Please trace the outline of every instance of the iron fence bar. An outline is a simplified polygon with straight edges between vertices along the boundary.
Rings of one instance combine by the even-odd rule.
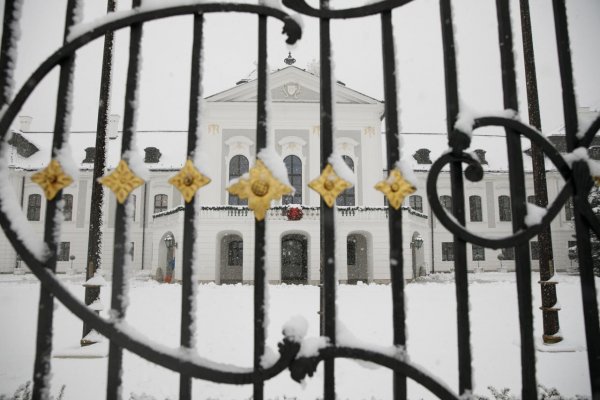
[[[181,308],[181,338],[180,343],[183,348],[191,349],[195,346],[193,334],[194,330],[196,295],[194,287],[198,284],[194,279],[194,256],[193,252],[196,239],[196,206],[196,196],[189,202],[185,203],[182,260],[182,285]],[[187,151],[187,158],[193,160],[199,137],[199,114],[200,100],[202,95],[201,80],[203,37],[203,24],[204,18],[202,14],[195,14],[193,28],[193,43],[192,48],[189,109]],[[190,400],[192,396],[192,380],[190,376],[185,374],[180,374],[179,400]]]
[[[390,10],[381,13],[382,39],[382,47],[386,126],[386,140],[387,170],[392,171],[400,158],[399,141],[399,124],[398,120],[396,67],[394,38],[393,33],[392,14]],[[394,345],[402,346],[406,352],[404,285],[404,260],[402,252],[403,235],[402,228],[402,209],[397,210],[388,204],[389,215],[388,222],[390,249],[390,272],[392,296],[392,312],[394,335]],[[407,383],[406,376],[394,371],[393,385],[394,399],[407,399]]]
[[[50,387],[51,354],[52,350],[53,330],[54,295],[48,288],[41,286],[38,307],[38,315],[36,339],[36,351],[34,363],[33,385],[32,400],[47,399]],[[52,159],[59,159],[63,144],[67,141],[70,121],[70,111],[72,107],[72,90],[75,61],[75,53],[61,61],[57,99],[57,104],[52,145]],[[44,266],[55,274],[56,268],[58,243],[60,239],[60,227],[62,219],[57,221],[56,215],[63,212],[60,206],[62,198],[62,189],[51,199],[47,199],[44,229],[44,240],[50,252]],[[70,29],[77,21],[77,14],[78,0],[69,0],[66,9],[65,26],[63,34],[63,41],[65,42]]]
[[[3,110],[5,106],[9,103],[13,94],[13,74],[16,64],[16,46],[19,35],[18,30],[18,26],[21,13],[20,7],[21,2],[17,0],[7,0],[4,6],[3,22],[2,37],[2,41],[0,45],[0,110]]]
[[[557,300],[555,282],[547,283],[554,275],[552,240],[550,225],[545,225],[541,230],[538,236],[540,282],[543,324],[543,343],[553,343],[563,340],[558,334],[560,329],[558,311],[555,307]],[[541,126],[535,62],[530,15],[529,0],[520,0],[521,24],[523,43],[524,60],[528,106],[529,123],[536,128],[541,131]],[[545,173],[545,163],[544,154],[539,146],[531,141],[531,150],[534,190],[537,206],[546,208],[548,204],[547,185]]]
[[[531,288],[531,262],[528,242],[522,242],[515,246],[515,258],[520,329],[521,355],[522,399],[537,399],[537,392],[535,372],[535,351],[533,333],[532,297]],[[527,214],[524,172],[521,139],[518,131],[506,128],[506,140],[508,152],[509,180],[513,232],[528,229],[524,221]],[[518,104],[513,46],[509,2],[505,0],[496,0],[498,26],[499,46],[501,61],[503,95],[505,108],[518,111]]]
[[[462,394],[472,389],[472,376],[470,334],[469,301],[467,267],[466,241],[455,234],[453,238],[455,274],[455,285],[457,301],[457,326],[459,377],[459,393]],[[446,116],[449,139],[454,154],[460,154],[466,145],[459,145],[460,134],[453,129],[459,112],[458,88],[453,26],[452,6],[450,0],[440,0],[440,11],[444,60],[444,68],[446,92]],[[455,161],[450,164],[451,193],[453,198],[452,207],[453,215],[461,225],[465,226],[464,197],[464,187],[461,162]]]
[[[114,233],[114,243],[111,306],[111,316],[116,323],[124,319],[127,305],[126,295],[127,277],[124,270],[128,263],[126,258],[130,256],[127,251],[129,237],[128,226],[128,214],[127,209],[132,199],[128,196],[124,204],[117,202]],[[129,61],[127,75],[123,124],[123,131],[121,147],[121,159],[129,161],[136,128],[136,122],[141,49],[143,23],[133,23],[130,30]],[[122,366],[123,350],[116,342],[110,341],[109,350],[107,386],[107,400],[121,400],[122,375],[123,370]],[[140,8],[142,0],[133,0],[132,8]]]
[[[585,330],[586,338],[591,390],[592,396],[594,400],[600,399],[600,324],[598,312],[598,306],[590,243],[591,239],[588,223],[582,212],[583,206],[589,206],[588,200],[589,188],[589,176],[586,182],[573,182],[573,192],[575,213],[574,214],[578,253]],[[554,19],[559,63],[559,68],[561,79],[566,137],[567,151],[571,152],[581,144],[577,136],[578,126],[576,103],[573,82],[573,76],[569,37],[565,4],[564,0],[553,0]],[[584,176],[578,175],[574,165],[574,177],[583,180]],[[590,145],[592,136],[584,138]],[[589,175],[589,170],[580,167],[585,172]]]
[[[114,32],[110,31],[105,34],[104,42],[100,88],[96,136],[92,184],[91,203],[95,206],[90,208],[90,220],[88,232],[88,244],[87,261],[85,265],[86,271],[86,280],[91,279],[97,269],[101,266],[102,232],[104,196],[103,186],[96,180],[106,173],[106,150],[108,117],[110,105],[110,92],[112,77],[112,67],[114,36]],[[90,306],[100,295],[100,287],[85,286],[85,303]],[[116,0],[107,0],[107,14],[116,11]],[[83,326],[82,339],[92,330],[84,322]]]
[[[322,333],[328,338],[331,345],[336,346],[336,282],[335,259],[335,236],[334,217],[335,205],[329,208],[321,196],[320,203],[321,210],[320,221],[321,255],[321,311]],[[320,103],[321,115],[320,122],[321,126],[320,155],[321,171],[327,166],[329,157],[333,151],[333,85],[331,59],[330,19],[326,18],[320,18]],[[335,362],[333,358],[324,360],[324,399],[329,400],[335,399]],[[329,9],[329,0],[320,0],[320,9]]]
[[[266,243],[265,236],[266,220],[255,221],[254,290],[254,370],[253,399],[262,400],[264,396],[264,384],[263,369],[261,363],[265,348],[265,276],[265,247]],[[263,15],[258,15],[258,57],[257,74],[258,82],[257,105],[257,136],[256,155],[267,146],[267,125],[268,121],[267,110],[267,37],[267,17]]]

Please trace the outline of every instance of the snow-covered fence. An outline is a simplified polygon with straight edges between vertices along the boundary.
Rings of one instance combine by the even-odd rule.
[[[42,63],[13,97],[13,74],[18,45],[21,0],[6,0],[0,61],[0,139],[5,147],[14,118],[39,83],[56,67],[61,67],[52,160],[48,168],[33,176],[45,190],[47,205],[44,241],[36,241],[8,181],[6,151],[0,154],[0,224],[18,254],[42,283],[34,376],[33,399],[47,396],[51,366],[53,303],[55,297],[92,328],[110,340],[107,399],[120,399],[123,348],[180,374],[180,399],[190,399],[192,377],[227,384],[253,384],[255,399],[262,399],[264,383],[288,368],[298,382],[313,374],[321,360],[324,365],[324,398],[335,399],[335,358],[350,358],[379,364],[394,371],[394,397],[406,399],[407,378],[419,382],[440,399],[470,398],[472,379],[466,242],[492,248],[515,248],[521,339],[522,398],[537,399],[531,296],[531,270],[528,241],[551,223],[569,197],[573,195],[592,396],[600,398],[600,338],[597,301],[590,244],[590,230],[600,236],[600,225],[587,200],[593,177],[598,179],[600,169],[587,158],[587,149],[600,127],[599,118],[585,131],[578,130],[564,0],[553,0],[569,157],[564,157],[538,131],[519,121],[509,1],[497,0],[498,24],[505,111],[498,115],[475,116],[460,109],[455,54],[451,0],[439,0],[446,85],[448,152],[433,162],[427,182],[428,200],[439,221],[454,234],[454,258],[457,296],[459,393],[454,393],[443,383],[408,359],[406,349],[402,230],[402,193],[410,193],[413,174],[404,162],[399,129],[392,10],[403,6],[411,0],[384,0],[349,9],[329,9],[327,0],[322,0],[320,9],[309,6],[304,0],[283,0],[283,4],[291,10],[320,20],[321,74],[320,130],[322,179],[315,180],[322,196],[320,208],[293,212],[293,218],[319,218],[321,225],[321,257],[322,281],[321,338],[305,339],[306,327],[302,319],[292,319],[284,328],[278,358],[265,352],[265,220],[291,217],[281,209],[270,210],[259,197],[271,196],[272,187],[279,187],[278,195],[291,193],[268,138],[267,17],[281,20],[289,44],[295,43],[302,33],[300,24],[275,2],[262,0],[259,5],[197,1],[149,2],[133,1],[133,9],[113,13],[93,24],[77,25],[82,7],[77,0],[68,0],[64,44]],[[194,273],[196,234],[195,226],[205,215],[194,200],[195,191],[207,182],[195,165],[202,165],[202,139],[200,129],[203,14],[219,12],[240,12],[258,15],[258,84],[256,150],[262,168],[246,183],[243,176],[235,183],[237,196],[249,196],[255,224],[254,277],[254,367],[244,368],[208,361],[194,351],[195,278]],[[126,324],[127,292],[126,269],[129,262],[129,233],[132,208],[127,199],[130,190],[144,181],[143,163],[134,156],[136,112],[142,31],[144,22],[179,15],[194,15],[189,130],[186,165],[177,179],[172,180],[187,200],[182,209],[165,211],[154,218],[172,218],[182,211],[184,228],[182,277],[181,348],[171,349],[149,341]],[[126,28],[132,30],[120,166],[102,182],[113,189],[119,201],[116,212],[110,319],[104,319],[72,295],[55,277],[57,246],[60,239],[62,191],[75,174],[67,150],[75,53],[86,44],[111,32]],[[381,17],[384,80],[388,178],[379,185],[391,204],[387,209],[336,209],[329,192],[339,184],[350,186],[354,178],[333,150],[333,81],[330,20],[375,16]],[[340,340],[336,312],[335,239],[337,211],[343,219],[371,213],[387,213],[390,244],[390,265],[394,335],[391,348],[358,345]],[[476,235],[465,229],[464,177],[474,182],[483,178],[481,162],[468,152],[471,130],[492,125],[505,127],[509,160],[513,236],[493,239]],[[567,184],[545,212],[536,212],[536,218],[527,217],[521,134],[538,146],[563,176]],[[441,170],[449,164],[452,183],[452,214],[448,214],[440,203],[436,184]],[[248,208],[223,209],[227,216],[250,218]],[[415,250],[420,244],[415,238],[411,244]]]

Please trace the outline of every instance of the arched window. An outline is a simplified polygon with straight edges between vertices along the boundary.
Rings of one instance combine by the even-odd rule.
[[[302,163],[299,157],[293,155],[285,157],[284,161],[287,171],[290,184],[295,189],[295,193],[292,195],[287,195],[283,196],[282,201],[283,204],[302,204]]]
[[[244,156],[240,155],[236,155],[230,160],[229,167],[229,180],[240,178],[241,176],[249,171],[249,163],[248,159]],[[241,199],[235,195],[229,194],[229,205],[247,205],[248,203],[246,199]]]
[[[452,197],[447,195],[444,195],[440,196],[440,202],[441,204],[448,213],[452,213]]]
[[[418,195],[413,195],[409,197],[409,207],[415,210],[416,211],[422,212],[423,210],[422,201],[422,197]]]
[[[510,201],[510,197],[505,195],[501,195],[503,196],[499,196],[498,200],[499,210],[499,220],[502,221],[511,221],[512,219],[512,215]]]
[[[168,209],[168,196],[165,194],[156,194],[154,198],[154,213],[157,213],[165,211]]]
[[[69,194],[63,194],[62,198],[64,202],[63,213],[65,222],[66,221],[72,221],[73,201],[73,195]]]
[[[37,194],[32,194],[28,196],[27,219],[30,221],[40,221],[41,203],[41,195]]]
[[[470,196],[469,198],[470,216],[470,220],[474,222],[481,222],[482,220],[482,206],[481,197],[479,196]]]
[[[339,206],[355,206],[355,187],[352,187],[343,191],[337,198],[336,203]],[[352,159],[348,156],[344,155],[342,157],[347,166],[354,172],[354,163]]]

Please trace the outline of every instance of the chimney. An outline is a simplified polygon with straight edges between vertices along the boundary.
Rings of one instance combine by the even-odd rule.
[[[107,133],[109,138],[111,139],[115,139],[119,137],[118,129],[120,120],[120,116],[116,114],[110,114],[108,120]]]
[[[30,132],[30,128],[31,124],[33,118],[30,116],[19,116],[20,128],[21,132]]]

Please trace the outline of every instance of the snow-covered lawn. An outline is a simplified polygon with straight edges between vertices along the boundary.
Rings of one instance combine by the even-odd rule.
[[[519,336],[515,274],[486,273],[470,275],[472,339],[475,392],[490,397],[486,386],[509,387],[515,395],[520,393]],[[456,336],[455,286],[447,277],[407,285],[408,352],[412,361],[428,369],[456,391],[458,378]],[[241,366],[252,366],[252,286],[221,286],[206,284],[198,288],[198,352],[204,357]],[[34,352],[39,285],[33,276],[2,275],[0,281],[0,394],[12,394],[19,385],[31,380]],[[586,358],[580,288],[577,277],[562,277],[558,289],[561,329],[566,340],[560,348],[572,350],[567,352],[537,351],[537,382],[549,387],[556,387],[565,395],[589,395],[589,378]],[[176,348],[179,342],[180,285],[161,284],[141,278],[132,279],[127,322],[151,339]],[[341,321],[360,340],[381,345],[392,344],[391,290],[388,285],[340,285],[338,295],[338,310]],[[303,315],[309,323],[309,336],[318,336],[319,287],[275,285],[270,288],[268,345],[274,349],[281,338],[281,327],[292,315]],[[53,358],[52,394],[57,394],[60,386],[66,385],[65,399],[103,399],[106,382],[107,358]],[[391,372],[383,368],[374,368],[346,360],[337,360],[336,365],[337,392],[340,399],[391,399]],[[158,399],[177,399],[178,375],[129,353],[124,354],[124,395],[150,393]],[[292,381],[287,371],[265,384],[266,398],[314,399],[322,396],[322,363],[315,377],[309,379],[304,387]],[[60,352],[77,345],[81,334],[81,323],[63,306],[57,303],[54,327],[54,350]],[[193,389],[195,399],[246,399],[251,396],[252,386],[230,386],[195,380]],[[540,349],[541,324],[539,285],[533,284],[536,337]],[[63,282],[83,299],[82,276],[63,276]],[[409,395],[412,399],[432,397],[426,390],[410,382]],[[105,287],[102,294],[104,304],[108,307],[110,290]]]

